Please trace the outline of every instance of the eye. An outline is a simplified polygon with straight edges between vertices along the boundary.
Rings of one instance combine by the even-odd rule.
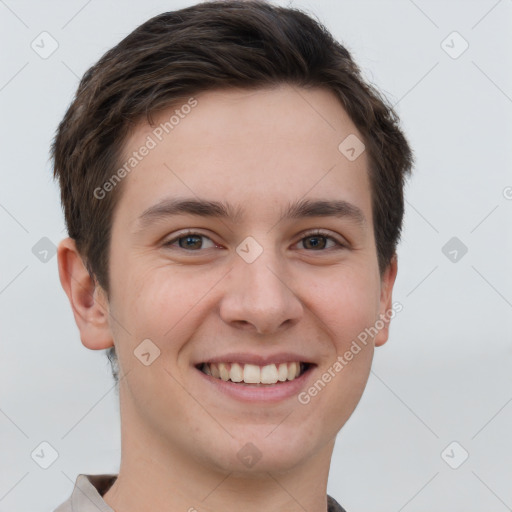
[[[336,238],[325,233],[320,230],[316,230],[313,232],[306,233],[303,237],[299,242],[306,246],[303,248],[319,251],[326,249],[327,241],[330,241],[334,243],[334,247],[330,247],[336,249],[341,249],[347,246],[336,239]]]
[[[189,252],[199,252],[200,249],[206,249],[214,247],[219,247],[208,237],[200,233],[190,231],[182,233],[163,244],[164,247],[172,248],[183,249]],[[327,249],[341,249],[346,248],[345,244],[340,242],[334,237],[320,230],[315,230],[304,235],[298,243],[302,243],[304,248],[309,250],[320,251]],[[329,240],[334,245],[328,246]],[[205,247],[203,240],[208,241]]]
[[[188,250],[194,252],[200,249],[215,247],[216,245],[210,238],[202,234],[190,231],[191,232],[182,233],[178,236],[168,241],[163,244],[164,247],[170,247]],[[212,244],[208,247],[205,247],[201,239],[207,240]],[[176,243],[178,244],[176,247]]]

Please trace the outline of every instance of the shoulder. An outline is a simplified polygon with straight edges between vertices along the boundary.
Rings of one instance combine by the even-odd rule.
[[[113,512],[111,508],[105,503],[102,497],[111,486],[117,478],[117,474],[98,474],[94,475],[86,474],[79,474],[76,479],[72,494],[67,500],[56,508],[53,512]]]
[[[344,508],[339,505],[335,499],[328,495],[327,494],[328,512],[346,512]]]

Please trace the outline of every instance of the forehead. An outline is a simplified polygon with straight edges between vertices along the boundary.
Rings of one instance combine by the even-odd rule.
[[[226,201],[240,207],[243,217],[270,218],[283,204],[309,197],[353,202],[370,217],[371,205],[366,152],[351,161],[339,148],[348,137],[363,138],[333,93],[324,89],[304,89],[286,84],[273,88],[251,90],[229,89],[204,92],[177,104],[153,118],[153,125],[141,122],[124,144],[124,164],[131,158],[138,160],[125,178],[119,207],[130,205],[125,213],[131,218],[168,196],[193,196],[216,201]]]

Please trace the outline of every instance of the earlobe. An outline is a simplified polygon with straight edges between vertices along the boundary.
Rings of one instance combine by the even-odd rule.
[[[389,332],[389,325],[393,311],[392,308],[392,293],[397,273],[397,256],[396,252],[392,257],[388,266],[381,277],[381,294],[380,298],[379,323],[379,329],[377,334],[374,339],[374,345],[377,347],[382,346],[388,340]]]
[[[69,237],[60,242],[57,253],[60,282],[70,302],[76,323],[79,330],[83,345],[92,350],[99,350],[108,348],[114,345],[109,323],[108,304],[104,292],[90,275],[76,247],[75,241]]]

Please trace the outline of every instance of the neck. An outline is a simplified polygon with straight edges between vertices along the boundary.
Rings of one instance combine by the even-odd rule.
[[[122,422],[122,456],[118,479],[102,498],[116,512],[136,512],[153,509],[162,512],[212,512],[221,510],[225,512],[239,512],[240,508],[247,512],[280,512],[284,510],[291,512],[327,512],[326,492],[329,469],[335,438],[328,442],[317,453],[286,470],[276,471],[261,464],[261,470],[255,471],[256,466],[244,473],[225,470],[219,465],[215,466],[207,460],[197,460],[178,446],[170,446],[156,433],[150,434],[134,416]]]

